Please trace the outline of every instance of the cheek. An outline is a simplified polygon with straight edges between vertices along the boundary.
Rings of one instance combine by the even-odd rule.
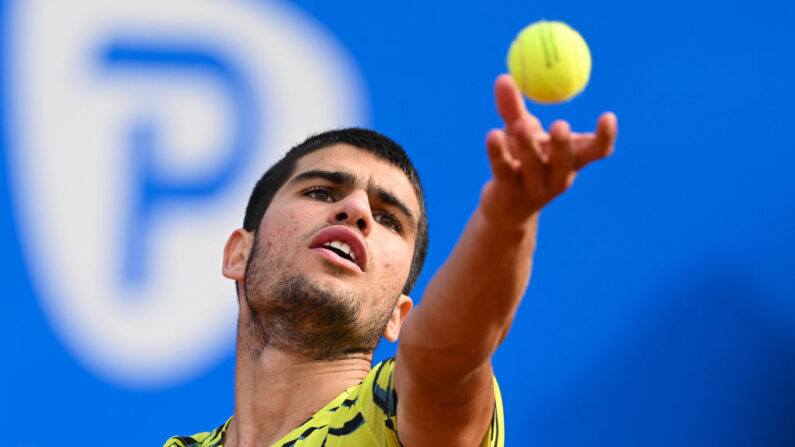
[[[263,243],[271,253],[284,253],[289,250],[293,250],[296,239],[301,237],[300,231],[301,229],[299,223],[301,219],[295,212],[286,213],[285,217],[278,222],[268,222],[262,229],[261,238]]]
[[[381,265],[385,272],[390,278],[394,278],[394,282],[403,283],[407,277],[410,267],[411,259],[413,255],[410,248],[401,243],[401,244],[387,248],[384,252],[384,257],[381,263]]]

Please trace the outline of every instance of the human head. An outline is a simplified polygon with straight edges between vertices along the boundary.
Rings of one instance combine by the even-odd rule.
[[[420,208],[415,245],[410,271],[402,292],[407,296],[415,284],[423,265],[428,245],[428,227],[424,196],[419,177],[413,165],[402,147],[389,138],[373,130],[358,128],[345,128],[312,135],[304,141],[291,149],[259,179],[253,190],[246,208],[243,227],[247,232],[255,233],[263,217],[275,194],[293,174],[298,160],[310,153],[337,144],[347,144],[371,153],[397,167],[406,175],[414,189]]]

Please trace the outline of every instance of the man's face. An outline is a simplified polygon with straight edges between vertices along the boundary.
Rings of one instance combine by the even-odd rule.
[[[338,144],[311,153],[298,160],[294,173],[275,195],[260,224],[246,274],[245,289],[247,302],[268,325],[268,318],[282,319],[278,328],[270,328],[271,335],[293,330],[319,332],[304,344],[315,344],[314,338],[344,338],[345,334],[323,332],[322,325],[330,326],[332,332],[341,331],[356,338],[359,331],[366,340],[380,334],[408,277],[413,254],[419,215],[419,204],[411,183],[400,169],[366,151],[344,144]],[[290,334],[291,341],[300,335]],[[352,345],[370,342],[359,340]],[[356,345],[341,349],[358,349]],[[308,314],[308,319],[296,314]]]

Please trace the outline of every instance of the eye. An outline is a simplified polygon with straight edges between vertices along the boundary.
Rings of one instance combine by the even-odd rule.
[[[333,202],[333,197],[330,190],[324,187],[313,187],[305,192],[304,195],[313,199],[325,202]]]
[[[401,233],[401,227],[400,223],[394,214],[384,211],[374,216],[375,220],[380,224],[396,232]]]

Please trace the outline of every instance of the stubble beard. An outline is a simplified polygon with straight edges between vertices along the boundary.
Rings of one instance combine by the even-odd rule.
[[[255,239],[246,270],[245,290],[245,303],[251,310],[251,318],[241,324],[242,335],[240,342],[244,344],[244,349],[256,358],[268,346],[306,357],[311,360],[337,360],[357,354],[370,354],[375,350],[391,314],[391,308],[381,309],[368,309],[363,313],[362,306],[373,306],[388,300],[371,296],[321,287],[279,259],[273,259],[259,247],[259,241]],[[391,303],[393,308],[398,297],[394,297]]]

